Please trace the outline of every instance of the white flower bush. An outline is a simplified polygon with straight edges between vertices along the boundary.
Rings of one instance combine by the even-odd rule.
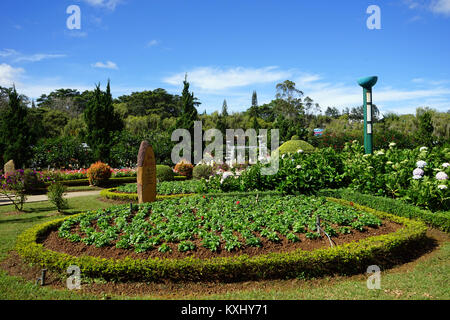
[[[422,168],[426,167],[427,163],[425,161],[419,160],[416,164],[417,168]]]
[[[230,177],[234,176],[232,172],[224,172],[222,176],[222,179],[225,180]]]
[[[418,150],[420,150],[420,152],[424,152],[428,151],[428,148],[426,147],[422,147]]]
[[[448,168],[450,165],[450,163],[443,163],[442,166],[444,168]]]
[[[442,190],[446,190],[447,188],[447,186],[445,185],[438,185],[438,189]]]
[[[442,172],[438,172],[436,175],[436,179],[441,181],[448,180],[448,175],[444,172],[440,171]]]
[[[416,168],[413,172],[413,174],[414,176],[418,176],[422,177],[423,176],[425,172],[421,168]]]

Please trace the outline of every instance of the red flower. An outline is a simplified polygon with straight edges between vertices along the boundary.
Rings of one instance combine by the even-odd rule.
[[[201,216],[201,220],[204,220],[204,216]]]
[[[352,202],[349,203],[351,204],[349,205],[354,206],[354,203]]]
[[[239,205],[240,203],[240,201],[237,201],[236,204]]]
[[[206,197],[204,194],[203,196],[204,200]]]

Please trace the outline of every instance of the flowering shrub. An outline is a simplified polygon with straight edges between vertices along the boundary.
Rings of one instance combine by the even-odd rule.
[[[401,150],[396,148],[395,144],[390,145],[389,149],[377,151],[372,155],[365,155],[363,147],[356,142],[347,144],[343,152],[343,159],[345,174],[349,182],[349,187],[360,192],[402,199],[422,207],[433,210],[448,210],[450,206],[447,186],[448,174],[449,166],[443,162],[450,157],[450,150],[446,148],[435,148],[431,151],[425,147],[418,148],[410,150],[406,149]]]
[[[177,163],[173,171],[183,176],[187,176],[185,177],[190,178],[192,177],[193,169],[194,168],[192,164],[185,160],[182,160],[178,163]]]
[[[98,186],[108,181],[111,176],[111,168],[107,165],[99,161],[91,165],[91,167],[87,170],[87,174],[89,181],[90,185]]]
[[[26,200],[26,194],[25,177],[24,170],[16,170],[15,172],[6,176],[0,176],[1,189],[1,193],[9,199],[15,207],[17,211],[23,211],[23,206]]]

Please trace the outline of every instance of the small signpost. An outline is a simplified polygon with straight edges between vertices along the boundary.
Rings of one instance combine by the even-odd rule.
[[[320,128],[316,128],[315,130],[314,128],[314,135],[317,136],[322,136],[324,132],[324,129]]]
[[[372,87],[377,83],[378,77],[374,76],[362,78],[358,80],[358,84],[363,88],[364,114],[364,145],[366,154],[373,154],[373,118],[372,95]]]

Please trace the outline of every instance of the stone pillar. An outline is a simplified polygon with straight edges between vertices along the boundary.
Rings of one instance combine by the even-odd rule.
[[[14,173],[15,171],[15,165],[13,160],[9,160],[4,166],[4,176],[7,177],[9,175]]]
[[[137,185],[139,204],[143,203],[152,202],[156,201],[156,163],[155,159],[154,152],[151,146],[147,141],[143,141],[141,144],[138,155],[137,180]]]

